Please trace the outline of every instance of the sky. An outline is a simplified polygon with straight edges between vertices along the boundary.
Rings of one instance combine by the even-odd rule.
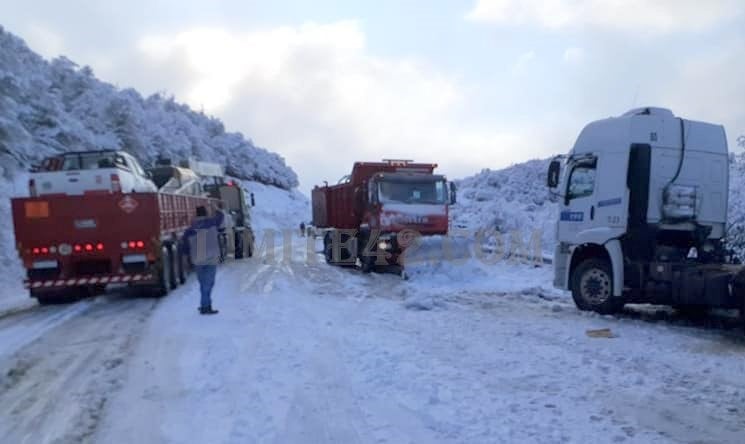
[[[535,158],[567,152],[585,123],[620,114],[633,107],[651,105],[666,107],[683,117],[725,124],[732,151],[738,135],[745,134],[745,0],[487,0],[373,1],[143,0],[114,1],[78,0],[0,0],[0,25],[25,40],[32,49],[48,58],[64,55],[81,65],[89,65],[98,77],[121,87],[134,87],[144,94],[165,93],[223,120],[229,130],[241,132],[258,145],[280,153],[299,175],[301,191],[348,174],[354,161],[393,158],[439,163],[441,173],[457,178]]]

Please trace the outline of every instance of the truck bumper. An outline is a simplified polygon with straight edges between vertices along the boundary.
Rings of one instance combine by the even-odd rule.
[[[95,276],[79,277],[64,279],[36,280],[27,280],[23,282],[26,289],[56,289],[70,287],[93,285],[124,284],[146,284],[155,283],[156,277],[153,273],[141,273],[137,274],[118,274]]]

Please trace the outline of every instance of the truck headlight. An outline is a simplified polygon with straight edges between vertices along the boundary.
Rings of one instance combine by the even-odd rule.
[[[380,241],[378,244],[378,249],[381,250],[387,250],[389,247],[389,243],[385,241]]]

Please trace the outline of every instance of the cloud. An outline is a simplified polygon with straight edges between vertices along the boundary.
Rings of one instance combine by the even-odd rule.
[[[512,68],[513,75],[521,75],[526,73],[532,63],[536,58],[536,53],[531,50],[520,55],[517,60],[514,64]]]
[[[575,64],[579,63],[583,60],[585,56],[585,52],[582,48],[574,47],[570,47],[565,50],[563,55],[563,59],[565,63],[570,64]]]
[[[492,124],[480,123],[471,116],[470,105],[474,92],[426,63],[412,58],[385,58],[370,54],[363,31],[357,21],[342,21],[328,24],[307,23],[299,26],[271,28],[247,32],[233,32],[222,29],[198,28],[176,33],[143,37],[137,44],[145,65],[161,66],[165,60],[187,67],[189,76],[174,93],[194,105],[223,118],[229,127],[241,129],[258,143],[280,151],[298,171],[304,187],[347,174],[354,160],[374,160],[382,157],[403,158],[439,162],[450,175],[463,176],[488,166],[493,167],[521,160],[540,144]]]
[[[704,2],[697,0],[657,0],[652,2],[644,0],[478,0],[473,9],[467,13],[466,18],[473,21],[509,25],[535,25],[551,29],[572,28],[588,26],[592,27],[630,31],[668,32],[705,29],[743,13],[745,8],[740,0],[711,0]]]

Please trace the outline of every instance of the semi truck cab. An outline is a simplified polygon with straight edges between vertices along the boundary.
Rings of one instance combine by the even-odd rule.
[[[742,296],[731,290],[739,271],[725,262],[723,242],[727,217],[728,179],[728,152],[725,132],[723,126],[679,118],[667,109],[647,107],[632,110],[620,116],[592,122],[583,129],[568,155],[552,160],[548,173],[548,187],[559,196],[559,216],[557,221],[554,263],[554,283],[556,287],[571,291],[578,308],[607,313],[618,311],[626,302],[649,302],[680,306],[742,308]]]

